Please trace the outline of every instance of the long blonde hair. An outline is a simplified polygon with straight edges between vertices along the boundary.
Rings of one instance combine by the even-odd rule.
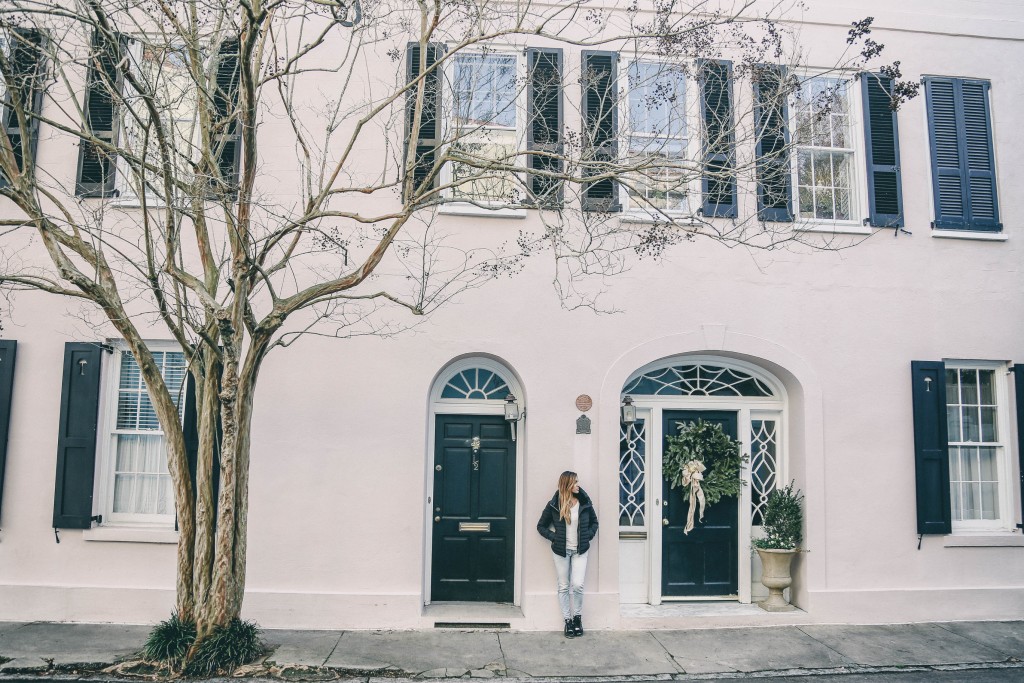
[[[576,473],[571,471],[564,471],[560,476],[558,481],[559,507],[560,518],[568,524],[571,520],[571,508],[574,500],[574,496],[572,490],[578,481],[578,477]]]

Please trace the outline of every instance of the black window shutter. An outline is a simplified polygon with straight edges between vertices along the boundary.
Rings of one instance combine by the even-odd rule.
[[[37,116],[41,113],[43,85],[45,69],[44,51],[46,43],[44,34],[37,30],[18,28],[11,31],[8,57],[10,61],[12,73],[0,114],[0,122],[9,139],[18,169],[25,171],[25,144],[17,115],[12,106],[16,92],[26,112],[33,114],[27,121],[29,138],[27,144],[29,154],[34,160],[38,141],[39,122]],[[7,178],[0,171],[0,188],[7,184]]]
[[[917,530],[919,534],[951,534],[951,511],[947,421],[946,414],[945,367],[942,361],[911,361],[917,507]]]
[[[584,177],[604,174],[618,158],[618,106],[617,85],[618,53],[601,51],[582,51],[583,67],[584,159],[582,165]],[[596,181],[584,183],[582,190],[582,207],[584,211],[605,212],[621,211],[618,195],[618,185],[613,178],[604,178]]]
[[[754,92],[755,144],[757,183],[757,206],[759,218],[764,221],[789,222],[793,221],[787,99],[786,76],[784,67],[773,65],[764,65],[758,69],[757,77],[753,84]]]
[[[703,126],[703,155],[704,175],[702,179],[702,214],[708,217],[734,217],[738,216],[735,168],[734,135],[732,91],[732,62],[723,60],[703,60],[699,63],[700,109]]]
[[[562,50],[557,48],[528,48],[527,53],[528,81],[528,107],[527,142],[529,151],[541,154],[529,154],[528,165],[529,170],[545,173],[561,174],[563,170],[563,155],[562,133],[563,123]],[[563,182],[543,175],[530,174],[529,189],[537,206],[548,207],[560,205],[563,197]]]
[[[93,488],[95,464],[102,346],[94,343],[66,343],[65,347],[61,398],[53,524],[54,528],[69,528],[84,529],[90,527],[93,514]]]
[[[418,138],[414,141],[410,139],[415,122],[416,104],[419,87],[410,87],[406,93],[406,122],[405,135],[406,153],[403,157],[403,165],[408,155],[408,144],[414,144],[413,179],[413,193],[418,194],[437,185],[436,174],[431,180],[429,187],[423,187],[424,182],[430,177],[435,163],[437,147],[440,143],[441,132],[440,109],[441,105],[440,68],[428,71],[423,80],[423,100],[420,116]],[[411,42],[407,45],[406,62],[406,82],[411,83],[421,75],[421,44]],[[427,43],[426,48],[425,66],[429,70],[443,56],[445,45],[438,43]]]
[[[13,340],[0,340],[0,520],[2,520],[2,504],[5,464],[8,440],[13,393],[14,372],[17,346],[17,342]]]
[[[992,138],[988,81],[929,77],[925,81],[935,208],[934,228],[988,231],[1000,231]]]
[[[1022,523],[1018,528],[1024,528],[1024,363],[1013,365],[1015,395],[1018,459],[1022,513]]]
[[[116,115],[115,94],[121,92],[123,82],[118,65],[126,49],[125,38],[109,39],[97,31],[93,37],[88,69],[84,104],[85,128],[95,137],[114,146],[118,140],[118,123]],[[114,195],[115,190],[116,156],[83,138],[80,143],[76,189],[76,195],[83,197],[105,197]]]
[[[869,224],[875,227],[904,227],[897,113],[892,108],[892,95],[893,79],[878,74],[864,73],[861,77],[865,127],[868,196],[869,202]]]
[[[235,111],[238,104],[240,89],[240,42],[236,37],[222,41],[219,51],[215,78],[213,98],[214,108],[218,121],[215,126],[212,142],[213,151],[217,158],[218,171],[221,179],[231,194],[238,190],[241,144],[240,126]]]

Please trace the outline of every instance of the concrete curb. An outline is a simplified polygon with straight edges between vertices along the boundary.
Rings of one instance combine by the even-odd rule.
[[[649,681],[690,681],[774,678],[799,678],[811,676],[881,675],[885,674],[1019,669],[1024,671],[1024,662],[1003,662],[1005,663],[957,664],[922,666],[850,666],[814,669],[782,669],[751,672],[731,672],[696,674],[679,673],[675,674],[575,677],[499,677],[508,683],[637,683]],[[70,682],[85,681],[89,683],[123,683],[127,681],[180,681],[201,680],[207,683],[280,683],[285,679],[269,677],[222,677],[199,679],[96,675],[93,671],[75,674],[58,671],[36,671],[17,673],[6,672],[0,673],[0,683],[7,681],[23,681],[26,677],[39,678],[45,674],[45,680]],[[339,677],[328,680],[370,683],[423,683],[426,678],[418,677],[346,676],[344,672],[336,671]],[[469,679],[468,674],[451,680]]]

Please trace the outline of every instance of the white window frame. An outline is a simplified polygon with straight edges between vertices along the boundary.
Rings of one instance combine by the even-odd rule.
[[[799,231],[869,235],[874,231],[868,224],[869,212],[866,182],[867,167],[866,166],[862,93],[857,73],[843,70],[810,68],[798,71],[797,75],[803,83],[815,78],[847,80],[849,97],[849,133],[852,143],[853,159],[850,206],[852,217],[848,220],[832,220],[801,216],[799,210],[799,146],[796,141],[797,127],[797,102],[795,93],[789,96],[788,109],[788,126],[791,142],[790,164],[791,178],[791,200],[793,204],[794,228]]]
[[[488,45],[483,49],[461,49],[446,59],[442,70],[443,84],[441,91],[441,135],[448,139],[457,126],[457,115],[454,92],[454,74],[456,58],[461,55],[483,55],[512,56],[516,58],[515,77],[517,85],[526,83],[527,74],[525,48],[512,45]],[[473,201],[461,201],[452,198],[451,188],[444,191],[444,200],[438,209],[440,214],[495,217],[502,218],[526,218],[526,207],[511,207],[503,202]],[[524,84],[516,95],[514,108],[516,115],[516,145],[519,150],[526,150],[526,120],[528,112],[527,89]],[[447,185],[453,181],[452,163],[445,163],[439,174],[441,185]],[[514,166],[522,170],[516,173],[523,193],[526,186],[522,184],[526,169],[526,155],[520,155]],[[522,200],[525,204],[526,199],[525,193]]]
[[[951,434],[947,446],[988,446],[997,448],[998,504],[998,520],[972,520],[962,521],[952,520],[952,531],[954,535],[965,535],[1015,531],[1014,494],[1012,486],[1013,474],[1012,449],[1009,444],[1011,417],[1009,407],[1008,363],[1001,361],[969,360],[954,359],[944,361],[945,370],[992,370],[995,384],[994,388],[996,401],[996,429],[998,442],[953,442]],[[950,399],[947,395],[947,406]],[[949,476],[952,482],[952,471]],[[947,463],[949,457],[947,448]],[[952,492],[950,503],[952,507]]]
[[[134,177],[127,163],[119,156],[116,161],[116,168],[114,182],[117,199],[116,204],[129,207],[137,207],[142,206],[142,198],[135,190],[134,183],[128,181],[130,176],[134,182]],[[146,45],[151,43],[148,35],[136,34],[128,42],[129,69],[137,69],[142,64],[142,51]],[[166,206],[165,200],[154,194],[150,188],[145,188],[145,205],[150,208],[160,208]],[[128,130],[123,120],[119,120],[117,124],[120,130],[121,145],[127,145]],[[192,135],[192,144],[197,146],[200,133],[199,121],[195,120]],[[132,95],[126,91],[131,87],[127,82],[123,86],[125,91],[123,95],[126,99]]]
[[[699,122],[695,114],[699,108],[697,80],[686,74],[693,73],[692,63],[683,63],[647,57],[633,53],[621,52],[619,58],[618,79],[620,94],[618,106],[619,121],[626,124],[618,126],[618,141],[620,148],[620,157],[625,157],[629,147],[629,140],[632,135],[630,127],[630,98],[629,75],[630,67],[635,63],[661,65],[680,68],[684,74],[684,142],[683,163],[700,157],[700,147]],[[619,195],[623,208],[620,220],[627,222],[663,222],[692,217],[700,203],[700,179],[698,174],[685,185],[686,199],[686,209],[659,210],[649,206],[634,205],[627,189],[620,184]]]
[[[123,352],[128,352],[127,344],[120,340],[111,340],[107,343],[112,347],[112,351],[105,360],[102,372],[98,426],[97,430],[96,469],[94,496],[98,504],[94,506],[98,514],[102,515],[101,527],[122,527],[173,530],[176,523],[176,515],[113,513],[114,491],[114,480],[116,472],[117,437],[119,433],[116,426],[120,373]],[[176,342],[163,340],[147,340],[146,345],[151,351],[164,352],[182,352],[181,347]],[[163,436],[163,432],[147,431],[146,434]]]

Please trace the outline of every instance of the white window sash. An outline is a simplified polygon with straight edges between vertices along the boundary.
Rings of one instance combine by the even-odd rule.
[[[98,509],[103,518],[102,526],[123,526],[130,527],[173,528],[175,523],[173,496],[173,485],[171,493],[171,514],[114,513],[115,478],[117,471],[117,449],[119,436],[135,435],[164,437],[163,430],[148,430],[120,429],[116,427],[122,354],[128,352],[127,344],[120,341],[112,341],[113,353],[105,356],[103,369],[97,447],[97,473],[94,494],[95,500],[99,501]],[[182,348],[173,342],[163,341],[147,341],[147,347],[154,352],[181,352]],[[184,395],[182,395],[179,407],[179,414],[184,418]]]
[[[526,62],[521,49],[510,46],[489,46],[486,52],[469,51],[458,53],[468,56],[506,56],[515,58],[515,80],[519,89],[514,100],[516,120],[513,151],[522,152],[526,147],[527,88],[518,86],[526,82]],[[461,142],[462,129],[458,122],[458,112],[454,91],[456,58],[454,57],[446,61],[443,72],[446,87],[442,87],[442,113],[438,122],[441,127],[439,134],[440,138],[455,137]],[[517,205],[510,206],[509,202],[455,196],[454,188],[450,188],[443,193],[446,202],[441,207],[442,212],[456,213],[467,208],[480,210],[484,216],[495,210],[511,211],[519,216],[521,207]],[[520,204],[525,204],[527,198],[523,180],[526,169],[525,155],[518,154],[512,165],[518,170],[513,173],[513,185],[522,195]],[[485,123],[465,127],[469,140],[477,133],[484,134],[489,131],[502,132],[510,130],[503,126],[490,126]],[[442,167],[439,176],[442,185],[448,185],[454,181],[453,163],[449,162]],[[446,151],[453,141],[449,140],[445,146],[439,149],[439,153]]]
[[[618,131],[620,157],[625,157],[629,152],[631,138],[642,138],[669,143],[676,140],[683,143],[679,170],[684,174],[690,173],[692,177],[680,190],[684,195],[684,204],[682,208],[672,209],[660,209],[634,200],[625,186],[620,187],[620,200],[623,205],[623,219],[628,220],[664,221],[692,215],[695,197],[699,196],[699,174],[693,173],[690,160],[698,158],[700,151],[697,145],[700,137],[690,134],[696,127],[691,116],[698,106],[698,92],[691,78],[683,78],[684,112],[683,135],[660,135],[631,129],[631,112],[629,78],[631,66],[636,63],[673,67],[677,64],[620,53],[618,80],[620,92],[624,93],[619,102],[619,121],[623,122]]]
[[[979,447],[996,449],[996,465],[998,480],[997,490],[998,494],[997,519],[991,520],[952,520],[952,533],[968,535],[973,533],[1010,532],[1015,530],[1014,494],[1012,477],[1011,448],[1007,447],[1007,433],[1011,418],[1009,411],[1009,384],[1007,380],[1007,363],[998,361],[960,361],[946,360],[945,364],[946,370],[993,370],[996,407],[996,431],[999,441],[976,442],[948,441],[948,447]],[[960,396],[955,404],[960,405]]]
[[[867,172],[864,143],[863,105],[861,97],[861,88],[857,86],[855,74],[848,72],[821,73],[811,69],[796,74],[805,83],[816,77],[846,81],[847,118],[849,147],[818,147],[796,144],[798,117],[798,100],[795,93],[790,96],[788,105],[788,127],[793,144],[790,156],[791,178],[791,195],[794,215],[799,228],[806,229],[812,225],[863,227],[869,215],[867,201],[866,176]],[[847,153],[852,155],[849,207],[851,215],[850,219],[824,219],[800,214],[799,154],[800,150]]]

